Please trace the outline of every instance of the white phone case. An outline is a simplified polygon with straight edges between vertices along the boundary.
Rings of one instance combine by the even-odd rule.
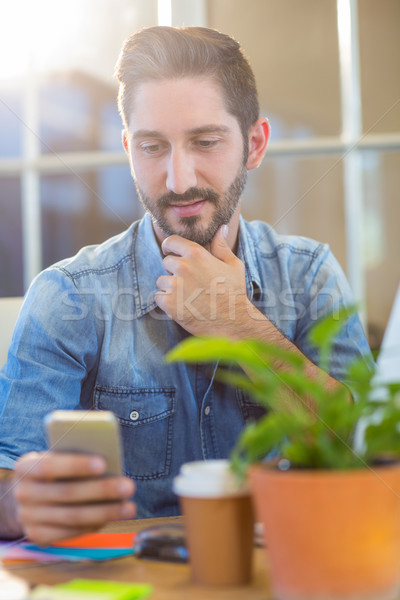
[[[48,414],[45,419],[46,428],[49,450],[63,452],[99,454],[104,457],[107,463],[107,470],[106,475],[122,475],[122,457],[119,424],[117,419],[111,411],[56,410]]]

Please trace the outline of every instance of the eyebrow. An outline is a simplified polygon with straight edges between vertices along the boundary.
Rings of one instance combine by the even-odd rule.
[[[212,124],[202,126],[191,129],[186,132],[189,135],[198,135],[206,133],[230,133],[231,129],[227,126]],[[165,137],[160,131],[154,130],[140,129],[133,134],[133,140],[145,138],[161,138]]]

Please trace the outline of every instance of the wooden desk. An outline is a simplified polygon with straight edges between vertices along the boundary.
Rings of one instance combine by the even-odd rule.
[[[77,563],[63,563],[40,565],[13,570],[12,573],[23,578],[31,585],[46,584],[50,585],[67,581],[76,578],[106,579],[111,580],[153,584],[154,590],[149,600],[202,600],[206,599],[221,600],[268,600],[270,596],[268,589],[268,583],[265,565],[264,550],[260,548],[254,548],[253,581],[247,586],[221,588],[195,585],[191,582],[189,565],[139,559],[133,556],[103,562]],[[173,517],[166,519],[153,519],[112,522],[103,531],[124,532],[136,532],[153,525],[158,525],[166,522],[181,523],[183,517]]]

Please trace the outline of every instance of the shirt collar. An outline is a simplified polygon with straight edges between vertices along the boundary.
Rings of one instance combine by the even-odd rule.
[[[246,289],[248,298],[251,300],[260,293],[262,286],[257,263],[257,256],[255,243],[248,230],[246,221],[240,215],[239,224],[239,238],[237,256],[245,264]]]
[[[149,312],[157,307],[154,298],[155,294],[158,290],[156,283],[159,276],[167,274],[162,264],[163,257],[159,246],[155,236],[150,215],[147,212],[139,222],[137,231],[133,241],[133,249],[132,253],[133,265],[133,275],[137,292],[136,296],[136,316],[140,317]]]

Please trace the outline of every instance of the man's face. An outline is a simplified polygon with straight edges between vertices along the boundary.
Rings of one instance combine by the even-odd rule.
[[[221,90],[211,79],[184,78],[142,83],[135,94],[133,109],[129,117],[129,131],[127,135],[127,147],[130,157],[132,172],[141,201],[152,217],[157,236],[160,240],[172,234],[177,234],[205,246],[210,243],[221,225],[229,222],[239,210],[239,201],[247,176],[242,135],[238,122],[225,108]]]

